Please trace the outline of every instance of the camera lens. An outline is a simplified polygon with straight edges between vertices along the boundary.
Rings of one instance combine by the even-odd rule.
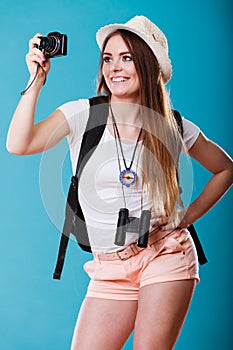
[[[44,37],[41,42],[41,47],[45,52],[45,54],[49,54],[50,56],[54,56],[58,51],[60,46],[60,42],[59,38],[52,36],[47,36],[49,37]]]

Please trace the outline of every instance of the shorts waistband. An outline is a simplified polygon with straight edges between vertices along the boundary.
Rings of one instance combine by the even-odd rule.
[[[137,255],[140,251],[144,250],[146,248],[138,247],[136,242],[131,244],[125,248],[121,250],[115,251],[117,252],[107,253],[99,253],[93,252],[94,257],[99,260],[102,261],[126,260],[133,256]],[[178,229],[176,228],[165,233],[164,231],[161,232],[156,230],[156,232],[152,231],[149,235],[148,242],[149,247],[172,233]]]

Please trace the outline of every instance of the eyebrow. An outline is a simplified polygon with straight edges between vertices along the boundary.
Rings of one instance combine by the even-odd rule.
[[[120,56],[127,54],[130,54],[130,52],[128,51],[124,52],[122,52],[121,51]],[[113,54],[106,52],[104,52],[103,55],[113,56],[111,55]]]

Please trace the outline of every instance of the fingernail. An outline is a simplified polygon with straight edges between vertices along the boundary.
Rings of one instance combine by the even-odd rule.
[[[45,67],[45,63],[43,61],[42,63],[42,67]]]
[[[46,61],[47,59],[44,55],[42,59],[44,61]]]
[[[162,229],[161,225],[160,227],[159,225],[158,230],[161,231]]]

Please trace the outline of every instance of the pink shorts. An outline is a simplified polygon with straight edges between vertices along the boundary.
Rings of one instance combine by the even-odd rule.
[[[97,256],[92,260],[84,263],[84,269],[91,279],[88,288],[86,296],[90,297],[123,300],[138,300],[138,294],[141,287],[156,283],[179,280],[195,279],[199,283],[198,264],[197,254],[195,246],[188,230],[186,229],[178,229],[152,245],[142,250],[137,254],[126,260],[100,261]]]

